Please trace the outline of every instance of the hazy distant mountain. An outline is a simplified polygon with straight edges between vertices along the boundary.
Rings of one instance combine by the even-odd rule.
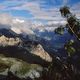
[[[16,37],[20,38],[23,42],[30,41],[34,42],[33,41],[37,42],[36,41],[43,46],[43,47],[47,52],[51,54],[55,53],[59,53],[58,49],[59,50],[64,47],[64,44],[69,40],[73,38],[66,30],[63,35],[55,34],[54,30],[61,25],[65,25],[65,22],[61,22],[60,20],[60,23],[56,23],[56,21],[54,24],[54,21],[50,23],[45,24],[47,25],[41,23],[40,22],[38,26],[38,23],[34,23],[34,22],[32,23],[29,21],[24,20],[15,18],[13,19],[14,18],[9,19],[12,21],[10,23],[8,22],[0,24],[0,33],[1,37],[3,35],[10,38],[10,37],[14,38]]]
[[[10,57],[22,59],[22,60],[31,62],[32,63],[37,63],[43,65],[47,63],[47,62],[51,62],[51,60],[52,60],[50,56],[38,42],[32,41],[28,40],[30,41],[24,41],[22,40],[18,37],[14,38],[10,38],[6,37],[4,35],[0,37],[0,53],[6,55],[4,56],[9,56]]]

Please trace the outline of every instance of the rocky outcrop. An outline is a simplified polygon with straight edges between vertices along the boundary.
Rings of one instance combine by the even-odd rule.
[[[0,45],[3,46],[14,46],[19,44],[20,42],[21,44],[21,40],[17,37],[15,38],[9,38],[3,35],[3,36],[0,37]]]
[[[30,64],[26,62],[25,64],[25,62],[18,59],[12,58],[1,56],[0,57],[0,80],[28,80],[29,77],[31,80],[33,80],[35,78],[39,78],[43,69],[40,65],[34,64]]]
[[[52,58],[43,48],[40,44],[35,45],[37,46],[34,45],[32,46],[31,53],[38,56],[44,60],[48,62],[52,62]]]
[[[3,36],[1,36],[0,39],[0,53],[6,55],[4,56],[10,57],[17,58],[27,62],[32,63],[39,64],[43,66],[48,66],[48,63],[49,65],[52,60],[51,56],[47,53],[39,43],[34,41],[24,41],[26,42],[23,41],[19,38],[18,37],[14,38],[10,38]]]

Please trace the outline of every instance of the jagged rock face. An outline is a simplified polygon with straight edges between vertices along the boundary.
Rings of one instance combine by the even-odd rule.
[[[33,50],[32,48],[31,53],[33,53],[33,54],[38,56],[46,61],[51,62],[52,62],[52,58],[51,57],[43,48],[39,43],[37,46],[33,46]]]
[[[46,52],[41,44],[35,41],[27,41],[25,44],[26,47],[25,47],[30,53],[39,57],[47,62],[52,62],[52,57]]]
[[[43,66],[48,66],[52,60],[51,56],[48,54],[38,42],[37,43],[34,41],[29,41],[25,42],[18,37],[14,38],[10,38],[3,36],[1,36],[0,39],[0,53],[5,55],[6,56],[16,58],[21,59],[27,62],[32,63],[39,64]]]
[[[0,37],[0,45],[5,46],[13,46],[18,44],[22,41],[18,38],[8,38],[3,35],[3,36]]]

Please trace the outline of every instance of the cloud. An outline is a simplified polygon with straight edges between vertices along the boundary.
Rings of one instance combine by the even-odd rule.
[[[59,25],[60,24],[56,24],[56,21],[54,22],[55,21],[51,22],[52,21],[49,22],[48,20],[47,24],[48,25],[46,25],[39,21],[35,21],[37,22],[28,20],[17,18],[18,17],[15,18],[8,14],[0,14],[0,28],[6,28],[10,29],[16,33],[18,34],[29,35],[36,35],[40,37],[42,37],[48,40],[49,40],[54,36],[49,34],[53,33],[51,34],[53,34],[55,27],[56,29]],[[61,22],[58,23],[63,24]],[[6,26],[3,26],[4,25]]]
[[[0,10],[6,9],[5,8],[6,6],[0,5]]]
[[[15,10],[24,10],[28,11],[33,15],[32,19],[38,19],[47,20],[51,20],[55,21],[53,20],[61,21],[59,20],[64,20],[61,16],[59,10],[60,6],[63,6],[68,4],[70,0],[51,0],[49,1],[55,4],[55,3],[59,2],[57,1],[62,2],[62,4],[58,6],[55,7],[54,5],[50,8],[48,7],[51,5],[46,6],[48,5],[44,3],[47,3],[45,2],[50,3],[45,0],[31,0],[33,1],[23,3],[22,5],[16,6],[10,8],[8,9]],[[46,8],[43,7],[45,4]],[[75,9],[74,13],[76,11]],[[76,7],[76,6],[75,5],[75,7]],[[77,7],[77,9],[78,9],[78,8]],[[26,14],[27,14],[27,13],[26,12]],[[78,15],[79,15],[79,14],[78,13]]]
[[[12,23],[12,19],[11,15],[4,13],[5,14],[0,14],[0,24],[10,25]]]
[[[14,0],[16,1],[12,0],[11,1],[9,0],[8,1],[9,3],[12,2],[10,3],[15,2],[15,5],[8,7],[7,6],[4,10],[6,11],[7,9],[8,11],[13,10],[17,10],[15,11],[21,10],[25,10],[27,15],[29,11],[29,15],[30,14],[33,16],[29,17],[34,20],[39,20],[37,19],[44,20],[48,20],[46,21],[54,20],[52,21],[56,20],[57,21],[64,20],[61,16],[59,10],[60,6],[67,5],[68,4],[70,0],[33,0],[27,1],[29,0],[25,1],[27,0],[22,0],[18,1],[20,0]],[[59,5],[58,5],[55,7],[56,2],[57,3],[63,3]],[[21,3],[19,5],[16,3]],[[52,6],[52,7],[49,6],[53,5]]]
[[[64,20],[61,16],[59,10],[60,6],[67,5],[69,5],[67,4],[71,1],[69,0],[8,0],[4,1],[4,2],[3,6],[5,3],[6,7],[5,9],[4,7],[4,11],[8,11],[9,12],[11,10],[17,10],[15,11],[21,10],[25,10],[27,15],[28,11],[31,15],[34,15],[30,17],[32,17],[32,19],[36,20],[40,19],[45,20],[50,20],[48,21],[52,20],[55,21],[53,20],[61,21],[59,20]],[[60,5],[55,5],[57,3]],[[75,9],[74,13],[76,11]],[[76,7],[75,5],[74,7]],[[78,7],[77,8],[78,10]]]
[[[34,34],[34,32],[29,28],[32,28],[28,26],[32,26],[31,21],[23,21],[25,20],[15,18],[8,14],[0,14],[0,28],[8,28],[12,30],[18,34],[22,33],[29,34]],[[5,25],[6,26],[1,26],[1,25]]]
[[[77,18],[80,19],[80,9],[79,11],[80,7],[80,1],[79,3],[72,5],[70,9],[73,14],[76,15]]]
[[[29,19],[25,21],[25,20],[19,19],[16,17],[17,18],[13,18],[11,15],[5,14],[0,15],[0,23],[3,24],[9,25],[11,26],[10,28],[14,31],[19,34],[21,33],[28,34],[35,34],[40,35],[44,34],[42,32],[46,33],[44,32],[48,31],[48,32],[52,31],[53,32],[56,27],[58,27],[57,23],[58,24],[63,24],[67,23],[64,21],[66,20],[62,18],[59,11],[60,6],[62,6],[68,4],[69,0],[29,0],[30,1],[24,0],[19,0],[21,1],[17,0],[13,1],[15,0],[8,0],[8,2],[5,9],[3,6],[3,10],[5,11],[9,11],[8,12],[12,10],[17,10],[15,11],[21,10],[25,10],[27,15],[27,12],[31,12],[29,13],[33,15],[29,21]],[[77,17],[80,18],[80,12],[79,7],[80,9],[80,3],[78,3],[73,5],[72,5],[71,9],[72,13],[76,14]],[[48,3],[52,4],[50,3],[52,2],[53,4],[54,4],[58,1],[63,3],[60,5],[56,5],[58,6],[52,5],[50,8],[50,5]],[[14,3],[12,2],[19,3],[15,5],[11,5],[11,4],[9,5],[8,3]],[[45,23],[47,23],[47,27],[45,27],[43,20],[48,22]],[[53,27],[50,26],[53,25]],[[36,31],[38,32],[33,32]],[[46,37],[48,38],[47,35]],[[45,2],[47,1],[48,1],[48,2]],[[50,2],[49,1],[51,1],[51,2]],[[39,20],[41,21],[38,21]],[[34,23],[35,22],[37,23]]]
[[[30,12],[33,16],[32,18],[34,19],[38,19],[49,20],[54,20],[58,18],[58,19],[62,19],[60,16],[59,9],[58,8],[44,9],[41,8],[39,3],[37,2],[27,2],[23,4],[23,5],[10,8],[10,9],[15,10],[26,10]],[[26,12],[26,14],[27,14],[27,13]]]

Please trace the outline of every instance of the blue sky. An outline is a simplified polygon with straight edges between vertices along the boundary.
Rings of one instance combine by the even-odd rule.
[[[80,0],[0,0],[0,24],[8,25],[6,26],[5,27],[5,28],[9,28],[15,32],[19,34],[23,33],[23,34],[27,33],[25,34],[35,34],[42,37],[43,36],[43,38],[50,40],[51,38],[55,38],[54,34],[53,36],[49,36],[52,35],[50,33],[54,31],[54,29],[60,25],[60,24],[63,25],[61,24],[66,24],[66,22],[64,18],[60,16],[62,15],[60,13],[59,11],[60,7],[64,6],[65,5],[69,6],[71,10],[71,11],[74,15],[75,13],[78,19],[79,18],[80,20]],[[46,26],[43,24],[47,24],[47,26]],[[47,35],[43,35],[46,34],[47,33]],[[2,27],[4,26],[0,26],[1,27]],[[50,27],[51,25],[52,27]],[[53,26],[52,25],[53,23]],[[49,32],[49,35],[48,34]]]
[[[53,21],[62,20],[62,18],[59,11],[59,8],[63,6],[63,5],[67,5],[71,7],[71,9],[74,9],[73,13],[75,13],[79,18],[80,16],[80,9],[79,11],[80,7],[80,0],[0,0],[0,13],[3,14],[4,13],[12,15],[14,17],[20,17],[32,20],[48,21]]]

